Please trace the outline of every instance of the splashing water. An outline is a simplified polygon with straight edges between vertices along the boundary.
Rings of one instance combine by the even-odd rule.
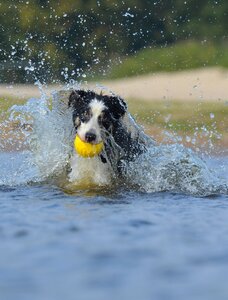
[[[205,196],[220,193],[227,193],[228,189],[227,185],[208,168],[205,162],[201,159],[190,149],[188,149],[183,146],[178,144],[166,145],[156,146],[148,149],[148,151],[142,155],[135,161],[130,163],[126,168],[127,177],[129,182],[136,185],[141,191],[146,192],[168,191],[181,192],[196,195]]]
[[[58,94],[58,102],[55,93],[53,93],[53,101],[51,102],[44,93],[42,95],[40,99],[32,98],[23,106],[16,105],[11,108],[11,114],[10,116],[11,120],[16,120],[20,122],[21,128],[26,128],[25,124],[30,126],[30,131],[22,130],[26,135],[26,141],[32,154],[32,162],[30,162],[38,168],[40,176],[40,179],[45,180],[51,175],[59,176],[64,170],[68,162],[69,158],[68,156],[72,147],[71,143],[68,142],[72,140],[72,128],[70,111],[64,109],[65,103],[61,100],[65,92],[64,91]]]
[[[74,131],[72,127],[72,113],[67,106],[67,102],[70,86],[67,86],[66,89],[60,92],[54,92],[50,100],[41,89],[41,99],[32,98],[24,105],[15,105],[9,110],[11,111],[10,120],[19,122],[20,128],[25,138],[25,144],[29,147],[29,151],[24,152],[23,162],[16,171],[12,167],[12,172],[6,176],[0,177],[0,185],[7,185],[26,184],[32,182],[51,182],[72,189],[72,184],[76,188],[84,182],[88,185],[92,184],[100,186],[110,185],[120,186],[120,181],[122,186],[144,192],[170,191],[205,196],[212,194],[228,194],[228,188],[227,183],[210,170],[204,161],[200,158],[191,150],[177,144],[171,145],[156,145],[153,140],[146,136],[141,128],[137,125],[129,113],[127,119],[127,124],[128,128],[136,130],[139,137],[147,146],[147,151],[131,162],[124,165],[124,176],[119,179],[109,164],[103,164],[97,157],[88,159],[82,158],[74,155],[72,158],[73,148]]]

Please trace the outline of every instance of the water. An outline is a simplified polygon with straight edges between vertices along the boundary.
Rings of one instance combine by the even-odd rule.
[[[169,300],[176,299],[227,299],[228,241],[227,236],[228,228],[227,157],[201,159],[194,152],[179,145],[166,145],[150,146],[147,153],[142,155],[134,162],[127,165],[125,179],[121,182],[104,182],[98,175],[95,182],[85,185],[70,184],[64,171],[70,160],[69,154],[72,149],[69,141],[72,137],[72,131],[68,122],[69,118],[55,102],[50,105],[44,96],[40,102],[33,98],[24,106],[13,108],[11,118],[19,120],[20,124],[31,124],[33,129],[21,126],[30,150],[19,152],[0,152],[0,159],[0,242],[0,297],[5,300],[24,299],[43,300],[78,299],[82,300],[99,299],[165,299]],[[79,168],[82,168],[82,161],[76,157]]]
[[[37,184],[33,185],[0,186],[0,209],[1,213],[0,226],[0,287],[1,299],[91,299],[227,299],[228,241],[227,237],[228,227],[228,197],[224,195],[211,196],[202,198],[176,193],[165,192],[161,193],[144,193],[123,188],[112,192],[106,190],[96,191],[79,191],[73,195],[66,194],[59,188],[50,184]],[[21,154],[5,154],[0,155],[1,167],[7,160],[19,165],[22,159]],[[228,163],[228,158],[210,160],[211,167]]]

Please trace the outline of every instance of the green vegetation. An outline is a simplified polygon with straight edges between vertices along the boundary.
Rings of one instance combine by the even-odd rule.
[[[167,72],[198,68],[208,66],[215,66],[228,67],[228,48],[206,43],[204,44],[194,41],[178,43],[164,48],[154,48],[142,50],[137,54],[124,59],[121,65],[114,66],[109,76],[111,78],[116,78],[127,77],[144,74],[155,72],[165,71]]]
[[[166,133],[171,133],[172,137],[181,138],[181,143],[187,144],[189,146],[203,148],[204,146],[207,150],[211,141],[220,148],[223,149],[227,149],[228,145],[227,117],[228,115],[228,105],[223,102],[220,103],[210,102],[197,103],[188,101],[168,101],[170,102],[164,101],[143,102],[143,106],[141,100],[137,99],[133,99],[128,102],[130,111],[138,123],[143,125],[147,133],[151,135],[159,142],[167,142],[167,138]],[[173,142],[172,138],[168,140],[168,141]]]
[[[107,1],[103,0],[69,0],[65,1],[47,0],[3,0],[0,5],[0,38],[1,42],[0,53],[0,82],[8,83],[21,82],[33,82],[38,79],[45,83],[60,81],[67,81],[71,78],[77,80],[97,76],[107,76],[112,68],[120,59],[124,61],[124,66],[115,68],[111,73],[112,77],[125,76],[149,72],[166,70],[170,71],[207,65],[217,65],[227,66],[227,50],[225,46],[227,42],[227,21],[228,1],[216,0],[189,0],[185,1],[175,0],[171,1],[129,0],[120,1],[116,0]],[[184,42],[190,40],[194,40],[199,42],[186,44]],[[125,62],[125,56],[130,57]]]
[[[224,132],[227,128],[228,105],[223,104],[225,103],[212,102],[194,103],[196,102],[185,101],[179,102],[181,101],[172,102],[174,101],[156,101],[150,102],[144,101],[142,106],[142,101],[134,99],[129,101],[129,109],[138,122],[143,124],[149,126],[155,125],[165,129],[172,129],[173,131],[194,132],[196,128],[201,128],[205,125],[208,129],[216,122],[216,127],[219,132]]]
[[[12,107],[12,105],[17,104],[19,105],[25,103],[26,101],[26,100],[18,98],[8,97],[6,97],[0,96],[0,112],[4,112],[3,113],[7,112],[10,107]]]

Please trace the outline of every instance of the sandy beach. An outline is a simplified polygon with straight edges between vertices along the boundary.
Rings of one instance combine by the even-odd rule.
[[[158,73],[124,79],[104,81],[100,81],[99,83],[91,82],[83,84],[84,87],[106,91],[112,91],[116,94],[118,94],[127,99],[138,99],[146,101],[161,100],[192,101],[228,101],[228,70],[217,68],[205,68],[194,70],[170,73]],[[40,97],[40,92],[38,87],[33,85],[16,84],[14,85],[0,85],[0,96],[4,96],[19,97],[25,99],[32,97]],[[48,95],[55,90],[63,88],[59,85],[51,85],[43,89]]]

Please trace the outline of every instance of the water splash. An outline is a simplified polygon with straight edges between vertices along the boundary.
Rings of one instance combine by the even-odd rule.
[[[24,105],[20,106],[16,105],[11,108],[11,114],[10,116],[11,120],[15,120],[20,121],[21,128],[26,128],[25,124],[29,125],[32,130],[26,131],[26,142],[33,155],[33,162],[39,169],[41,178],[45,179],[53,174],[58,175],[62,173],[66,166],[69,158],[68,155],[72,147],[70,142],[72,139],[72,129],[70,112],[65,108],[66,104],[61,99],[65,93],[64,91],[58,95],[58,101],[57,101],[55,92],[53,95],[53,101],[50,101],[44,93],[40,99],[32,98]]]
[[[40,89],[41,95],[40,99],[33,98],[29,99],[25,105],[15,105],[11,108],[10,121],[17,122],[21,132],[24,136],[24,143],[29,148],[29,152],[24,156],[22,166],[7,176],[0,178],[0,184],[11,185],[20,184],[24,184],[32,182],[50,182],[66,186],[70,184],[70,188],[72,191],[72,184],[76,188],[84,182],[100,186],[123,185],[128,188],[131,188],[148,193],[162,191],[170,191],[205,196],[212,194],[228,193],[228,187],[227,183],[210,170],[205,162],[191,150],[177,144],[171,145],[157,145],[148,137],[144,133],[141,127],[137,125],[129,113],[125,119],[126,127],[130,130],[134,129],[140,140],[144,142],[147,146],[147,151],[135,160],[124,165],[124,172],[120,181],[117,175],[113,170],[111,165],[105,165],[97,158],[86,159],[75,156],[72,157],[73,147],[74,131],[72,127],[72,112],[68,109],[67,102],[69,94],[69,90],[76,84],[72,81],[65,89],[59,92],[54,92],[51,98],[46,95],[41,85],[38,83]],[[76,88],[80,88],[77,84]]]
[[[190,149],[188,149],[178,143],[173,145],[161,145],[149,148],[147,152],[140,156],[133,162],[126,166],[126,173],[129,184],[134,185],[140,190],[144,192],[173,191],[202,196],[207,196],[212,194],[227,193],[228,191],[228,187],[225,182],[209,169],[206,163]]]

